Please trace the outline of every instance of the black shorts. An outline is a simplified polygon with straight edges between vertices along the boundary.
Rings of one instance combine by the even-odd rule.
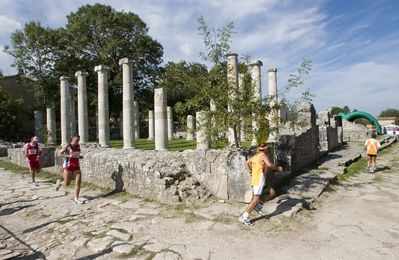
[[[274,172],[270,170],[266,173],[265,188],[267,189],[271,188],[275,188],[275,183]]]
[[[378,156],[376,155],[368,154],[367,153],[368,157],[372,158],[376,158]]]

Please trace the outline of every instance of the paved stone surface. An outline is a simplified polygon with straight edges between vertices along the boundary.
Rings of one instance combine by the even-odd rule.
[[[378,158],[379,171],[374,175],[364,172],[332,187],[329,192],[324,192],[311,203],[312,211],[303,210],[298,214],[293,214],[297,207],[303,208],[303,197],[293,198],[293,194],[283,195],[267,203],[264,210],[265,217],[259,217],[256,213],[250,214],[255,225],[249,228],[238,222],[238,217],[246,205],[237,203],[211,201],[198,205],[189,205],[171,206],[118,194],[110,196],[90,187],[83,187],[82,194],[87,200],[87,204],[77,205],[72,204],[73,188],[69,188],[67,195],[63,189],[56,193],[53,183],[39,179],[40,188],[32,189],[29,183],[29,177],[0,169],[0,259],[23,256],[28,259],[114,259],[127,256],[133,259],[143,259],[150,257],[157,259],[259,259],[259,242],[268,259],[396,259],[399,254],[399,224],[397,220],[399,213],[399,145],[395,144],[385,155]],[[324,163],[324,168],[312,169],[323,173],[315,177],[325,174],[337,174],[335,157]],[[338,153],[352,153],[346,150]]]

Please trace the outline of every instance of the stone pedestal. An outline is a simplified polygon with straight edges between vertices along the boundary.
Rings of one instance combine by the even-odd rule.
[[[262,62],[258,60],[259,61],[255,61],[250,64],[251,68],[251,81],[253,89],[253,101],[256,102],[260,102],[261,100],[261,95],[262,91],[261,86],[261,67],[263,64]],[[256,135],[259,129],[258,115],[255,112],[252,117],[252,134],[253,132],[251,143],[252,147],[257,145],[257,137]]]
[[[192,115],[188,115],[187,118],[187,136],[186,140],[194,140],[195,124],[194,117]]]
[[[155,150],[159,150],[159,151],[168,149],[168,135],[167,112],[167,99],[166,90],[162,88],[157,88],[159,89],[155,89],[154,96],[154,108],[155,140]]]
[[[87,90],[87,86],[86,81],[88,74],[86,71],[78,71],[75,73],[75,77],[77,77],[78,89],[78,133],[80,137],[80,144],[84,144],[89,142],[89,136],[88,117],[88,113]]]
[[[71,135],[70,130],[70,99],[69,78],[65,76],[61,76],[63,77],[60,77],[60,102],[61,124],[61,144],[64,145],[69,144]]]
[[[224,55],[227,57],[227,77],[229,92],[229,98],[230,102],[228,104],[228,109],[229,113],[234,113],[234,111],[233,107],[230,103],[234,102],[237,97],[238,83],[238,60],[237,58],[238,54],[229,52]],[[235,146],[236,144],[235,140],[236,140],[234,132],[234,128],[235,127],[231,126],[228,129],[228,140],[229,146]],[[238,129],[237,125],[236,127],[236,131]]]
[[[43,128],[43,112],[40,110],[35,110],[34,113],[34,119],[35,129],[34,134],[39,138],[40,142],[44,142],[46,140],[43,140],[43,132],[41,131],[45,130]]]
[[[46,109],[47,135],[47,143],[48,145],[52,145],[56,144],[56,119],[55,112],[54,108],[48,108]]]
[[[200,111],[196,113],[196,117],[197,123],[196,122],[197,128],[197,139],[196,137],[197,143],[197,149],[208,149],[210,148],[209,139],[207,133],[207,121],[206,112],[204,111]]]
[[[153,140],[154,138],[154,112],[151,110],[149,110],[148,119],[148,140]]]
[[[135,137],[138,138],[140,137],[140,118],[139,105],[137,101],[134,101],[134,127]]]
[[[100,147],[110,147],[110,134],[109,115],[109,111],[108,88],[108,81],[107,83],[108,72],[110,68],[107,66],[101,65],[97,65],[99,66],[95,66],[94,71],[98,73],[98,121],[99,143]]]
[[[167,107],[167,116],[168,132],[168,140],[172,140],[173,138],[173,116],[172,109],[171,107]]]
[[[123,58],[119,60],[119,65],[122,65],[123,77],[123,135],[124,147],[125,149],[135,147],[134,119],[135,118],[134,111],[134,91],[133,80],[132,65],[128,58]]]
[[[270,101],[270,104],[272,108],[277,105],[278,105],[277,82],[277,69],[273,68],[268,70],[268,89]],[[276,136],[278,132],[279,117],[279,113],[278,109],[272,109],[268,117],[271,131],[270,131],[268,140],[272,142],[276,141]]]

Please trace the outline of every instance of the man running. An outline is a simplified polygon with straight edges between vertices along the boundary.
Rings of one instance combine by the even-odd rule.
[[[373,132],[371,138],[366,140],[364,146],[367,152],[368,160],[368,172],[370,173],[374,173],[376,168],[376,160],[378,152],[379,148],[380,150],[381,145],[379,141],[374,138],[376,138],[376,134]]]
[[[251,185],[253,193],[253,197],[246,210],[240,217],[239,219],[243,224],[248,225],[253,225],[249,219],[249,215],[254,208],[258,206],[258,210],[262,211],[261,210],[259,202],[265,185],[265,176],[269,169],[274,170],[282,171],[282,167],[278,167],[270,162],[266,153],[268,148],[266,144],[262,143],[258,148],[258,153],[248,160],[246,162],[246,166],[251,172]]]
[[[84,202],[79,199],[80,190],[81,186],[81,177],[80,164],[79,160],[83,158],[80,154],[81,150],[79,145],[80,137],[76,135],[72,137],[71,142],[63,147],[58,154],[59,157],[63,158],[63,175],[64,181],[57,180],[55,187],[57,192],[62,185],[66,186],[66,187],[70,185],[72,179],[75,179],[75,196],[74,201],[73,199],[74,204],[81,204]]]
[[[39,157],[42,151],[42,147],[43,146],[39,145],[39,140],[37,136],[33,136],[35,137],[32,137],[30,142],[24,145],[23,149],[27,160],[32,179],[32,187],[37,189],[38,185],[35,181],[35,178],[36,174],[40,172],[41,168],[39,160]]]

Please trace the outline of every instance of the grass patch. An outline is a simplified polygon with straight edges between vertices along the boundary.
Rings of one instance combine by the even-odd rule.
[[[362,158],[357,161],[358,162],[353,163],[348,167],[346,168],[345,173],[338,176],[338,180],[340,181],[344,181],[351,177],[358,175],[361,171],[364,171],[367,167],[367,160],[363,158]]]
[[[74,219],[68,218],[69,219],[64,219],[58,220],[55,222],[62,225],[68,223],[72,221],[74,221]]]
[[[321,170],[329,170],[329,168],[324,166],[320,166],[322,167],[319,167],[316,169]]]
[[[4,160],[0,160],[0,167],[12,172],[21,174],[25,175],[26,174],[30,176],[30,172],[28,168],[29,167],[23,167],[15,164],[9,161]],[[46,171],[42,170],[37,174],[36,173],[36,177],[42,178],[52,182],[54,182],[60,178],[60,175]]]
[[[223,214],[221,214],[217,216],[213,219],[213,221],[221,223],[230,224],[234,222],[234,218],[231,216]]]
[[[121,254],[120,257],[121,258],[131,258],[137,256],[143,255],[149,253],[151,254],[147,257],[144,259],[151,259],[155,257],[156,253],[152,252],[150,252],[144,249],[145,244],[141,245],[137,245],[133,248],[132,249],[129,253],[125,254]]]

